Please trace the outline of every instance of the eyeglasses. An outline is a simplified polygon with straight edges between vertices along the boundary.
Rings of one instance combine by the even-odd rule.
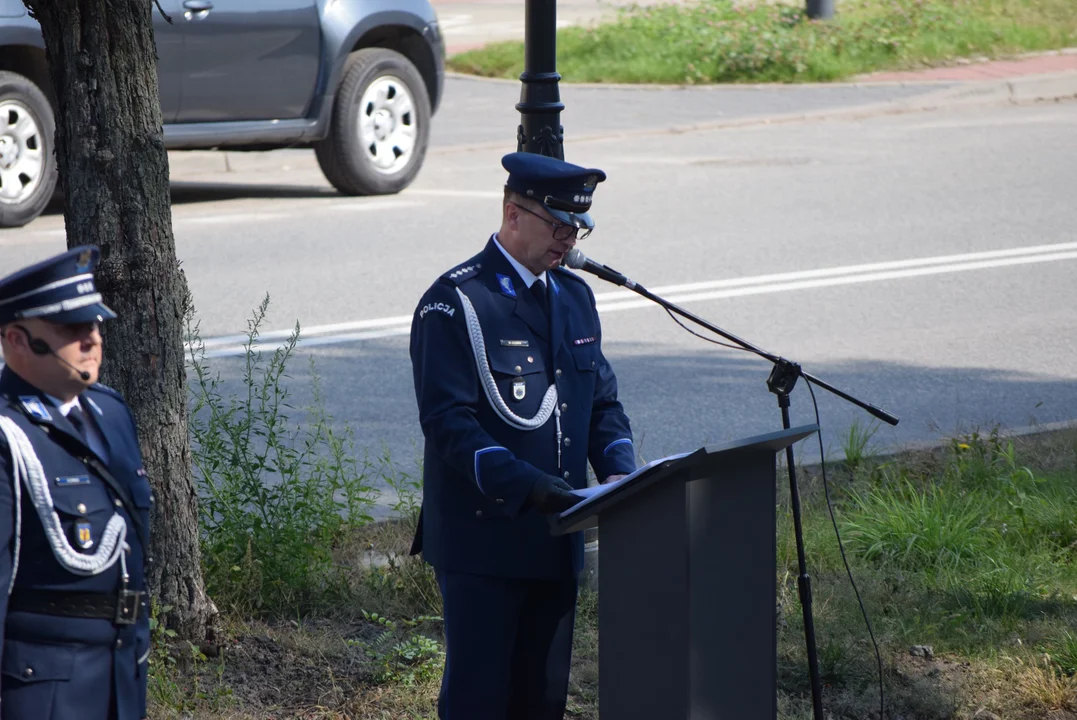
[[[574,237],[578,240],[586,239],[592,232],[592,228],[579,228],[575,226],[563,223],[558,223],[548,220],[535,212],[517,203],[512,203],[518,208],[536,217],[551,227],[554,239],[560,241],[564,241]]]
[[[100,323],[96,321],[90,321],[86,322],[57,324],[59,323],[49,323],[58,336],[67,342],[71,342],[84,339],[96,331],[100,329]]]

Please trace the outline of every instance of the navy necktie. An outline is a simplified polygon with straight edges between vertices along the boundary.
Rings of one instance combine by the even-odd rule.
[[[536,280],[530,288],[533,295],[534,295],[543,311],[548,316],[549,314],[549,305],[546,285],[540,280]]]
[[[89,435],[87,425],[87,421],[79,405],[75,405],[68,413],[67,418],[75,428],[85,445],[90,448]]]

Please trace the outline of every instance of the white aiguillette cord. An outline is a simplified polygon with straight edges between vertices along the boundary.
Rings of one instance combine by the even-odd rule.
[[[25,483],[27,491],[40,519],[51,548],[58,562],[71,572],[81,575],[97,575],[113,566],[123,555],[126,545],[126,522],[121,515],[115,512],[106,527],[97,550],[92,554],[84,554],[74,551],[66,538],[58,515],[55,511],[47,480],[42,466],[29,439],[21,428],[9,418],[0,416],[0,431],[5,437],[11,454],[13,475],[12,479],[16,512],[14,563],[11,582],[8,589],[9,595],[14,584],[18,567],[21,525],[21,484]]]
[[[558,467],[561,468],[561,440],[562,436],[556,384],[550,385],[534,418],[528,419],[523,418],[513,412],[503,398],[498,388],[487,359],[484,339],[480,322],[471,301],[458,286],[456,291],[461,299],[467,328],[481,383],[488,400],[495,411],[506,423],[518,429],[528,431],[537,429],[545,425],[551,415],[555,416],[558,456]]]

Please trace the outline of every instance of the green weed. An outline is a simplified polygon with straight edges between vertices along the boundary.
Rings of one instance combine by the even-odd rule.
[[[267,295],[248,324],[242,392],[225,397],[220,389],[220,375],[211,375],[204,361],[205,348],[189,316],[187,325],[191,367],[196,381],[191,413],[192,454],[200,501],[203,556],[207,589],[218,604],[243,615],[278,612],[294,613],[333,602],[347,594],[347,579],[341,567],[334,562],[333,551],[352,532],[370,522],[376,495],[367,466],[359,466],[349,431],[338,432],[323,407],[318,379],[311,359],[314,399],[303,424],[292,427],[286,383],[286,368],[299,336],[298,325],[285,344],[275,350],[264,367],[261,353],[253,349],[269,303]]]
[[[703,0],[698,3],[624,8],[616,20],[591,28],[566,28],[558,32],[558,70],[568,81],[601,82],[700,84],[722,82],[811,82],[836,80],[873,70],[912,68],[948,62],[955,58],[1067,47],[1077,40],[1077,20],[1071,0],[851,0],[839,3],[833,20],[818,21],[807,18],[803,4],[763,3],[744,5],[725,0]],[[521,43],[499,43],[451,57],[450,68],[475,74],[517,78],[524,67]]]

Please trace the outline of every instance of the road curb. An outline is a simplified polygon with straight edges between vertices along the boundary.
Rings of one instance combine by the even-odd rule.
[[[561,81],[560,85],[562,89],[658,91],[712,92],[756,90],[772,91],[777,90],[795,91],[800,89],[880,87],[951,85],[959,81],[930,79],[920,80],[885,80],[853,79],[848,81],[831,82],[779,83],[721,83],[699,84],[623,83],[581,83]],[[520,79],[488,77],[446,70],[445,77],[458,80],[489,84],[500,84],[520,87]]]
[[[1077,97],[1077,70],[1058,73],[1025,76],[1000,80],[968,81],[939,90],[897,100],[813,111],[754,116],[657,128],[610,132],[572,137],[570,141],[574,143],[620,141],[625,139],[672,134],[683,134],[764,125],[833,120],[852,120],[946,109],[1066,100]],[[455,153],[503,149],[505,142],[485,142],[430,149],[429,153],[435,155],[447,155]]]

